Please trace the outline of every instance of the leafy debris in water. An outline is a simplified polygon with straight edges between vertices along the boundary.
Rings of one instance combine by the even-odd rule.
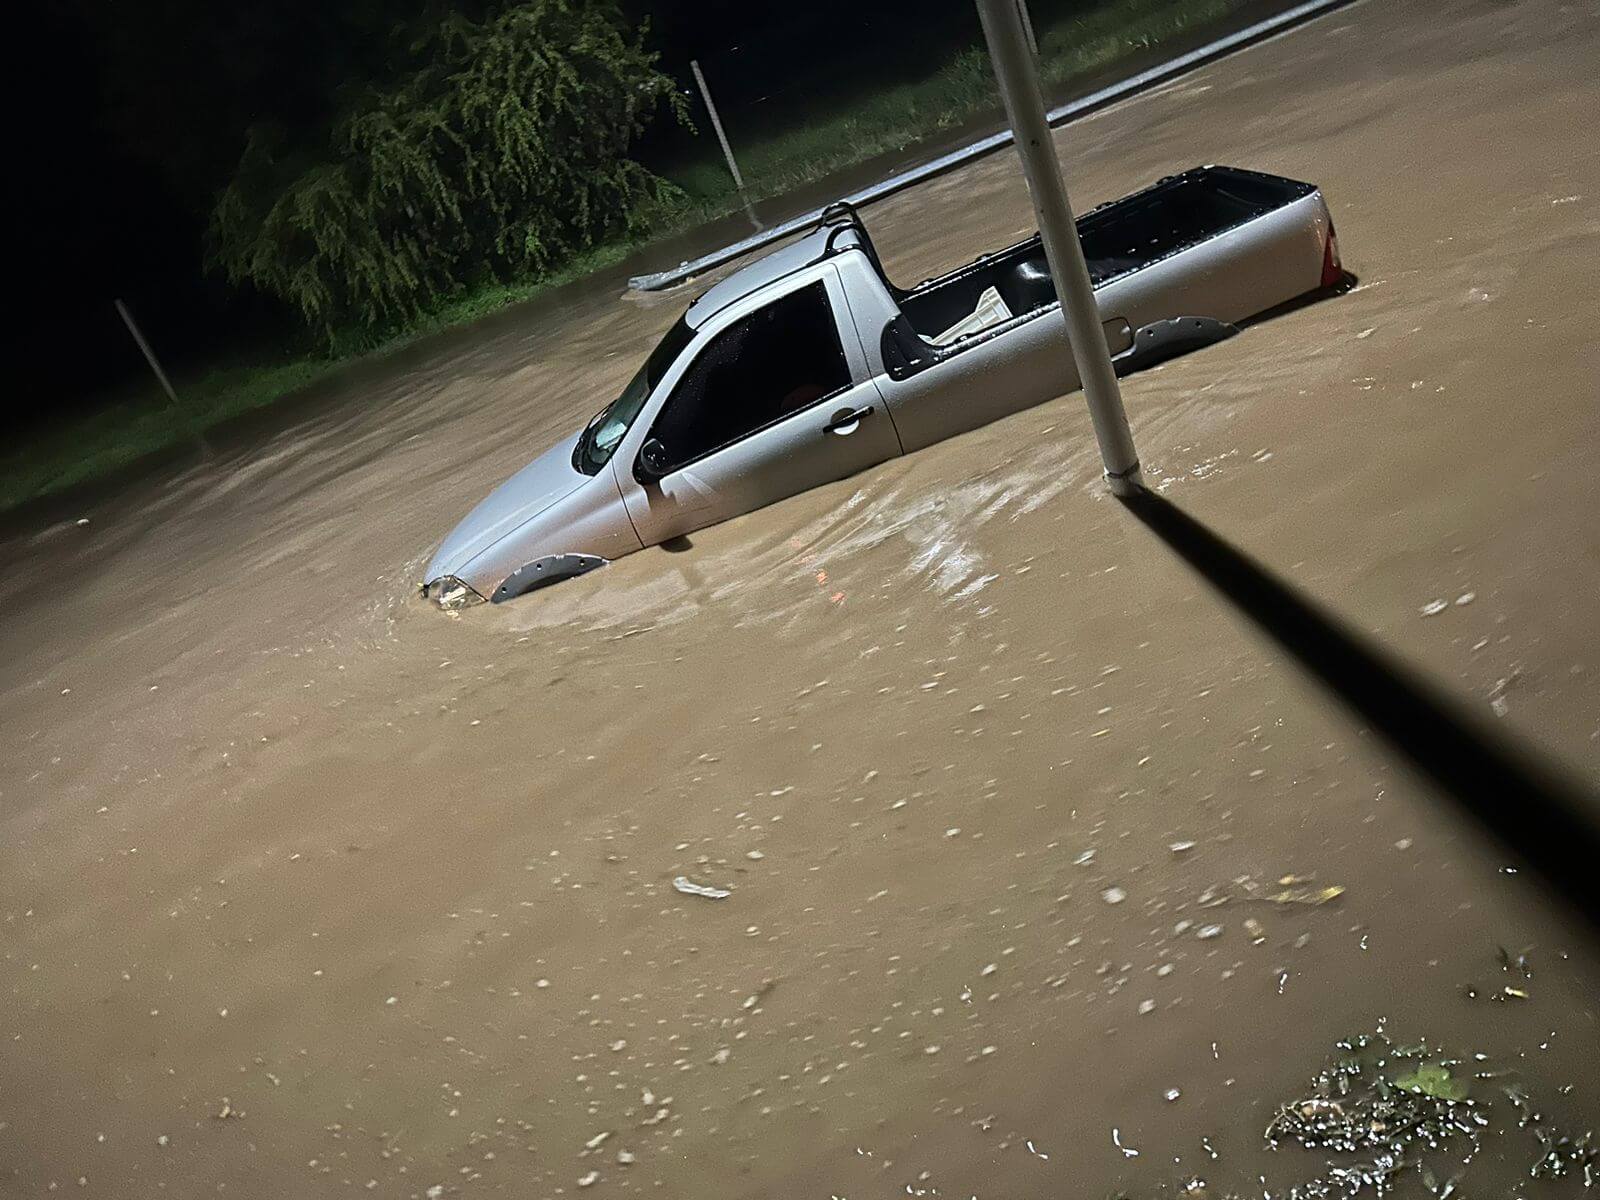
[[[1443,1065],[1430,1063],[1417,1066],[1412,1072],[1395,1080],[1395,1086],[1441,1100],[1458,1101],[1467,1099],[1467,1085],[1451,1075],[1449,1069]]]
[[[1281,1193],[1260,1192],[1261,1200],[1330,1200],[1353,1197],[1369,1190],[1376,1196],[1388,1194],[1408,1171],[1415,1171],[1427,1192],[1441,1200],[1463,1196],[1463,1178],[1438,1173],[1446,1157],[1460,1173],[1476,1160],[1486,1134],[1526,1130],[1536,1142],[1529,1169],[1530,1178],[1571,1176],[1587,1190],[1600,1184],[1600,1143],[1592,1129],[1576,1136],[1561,1130],[1536,1109],[1521,1085],[1500,1083],[1493,1099],[1480,1093],[1508,1072],[1491,1068],[1485,1055],[1473,1055],[1471,1063],[1447,1056],[1426,1042],[1397,1046],[1382,1029],[1337,1043],[1338,1056],[1314,1077],[1306,1094],[1281,1106],[1264,1133],[1268,1145],[1275,1150],[1284,1141],[1331,1155],[1324,1172]],[[1505,968],[1525,973],[1525,956],[1520,967]],[[1476,1081],[1480,1096],[1470,1094]]]
[[[1461,1148],[1469,1159],[1477,1153],[1481,1132],[1489,1124],[1479,1104],[1467,1098],[1465,1085],[1450,1072],[1455,1063],[1441,1058],[1426,1045],[1396,1047],[1382,1031],[1338,1042],[1340,1057],[1313,1078],[1309,1093],[1281,1107],[1264,1134],[1270,1147],[1291,1140],[1308,1149],[1332,1151],[1355,1160],[1330,1164],[1323,1176],[1296,1189],[1295,1195],[1312,1198],[1353,1195],[1368,1187],[1380,1195],[1389,1190],[1408,1167],[1421,1168],[1423,1151]]]

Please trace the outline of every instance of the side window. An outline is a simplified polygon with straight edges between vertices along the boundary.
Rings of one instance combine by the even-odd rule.
[[[650,435],[661,442],[672,467],[684,466],[849,386],[850,374],[824,284],[819,280],[748,315],[717,335],[689,366],[656,419]]]

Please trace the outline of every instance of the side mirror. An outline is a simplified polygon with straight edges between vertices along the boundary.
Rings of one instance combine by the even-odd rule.
[[[640,450],[634,469],[635,478],[642,484],[649,485],[657,482],[669,471],[670,467],[667,450],[659,439],[651,438],[646,440]]]

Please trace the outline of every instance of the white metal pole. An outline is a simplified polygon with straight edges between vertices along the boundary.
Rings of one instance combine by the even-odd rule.
[[[1105,338],[1085,258],[1046,117],[1035,62],[1019,10],[1019,0],[976,0],[991,58],[1037,216],[1047,261],[1061,301],[1070,343],[1100,449],[1108,485],[1119,496],[1135,495],[1142,487],[1140,467]]]

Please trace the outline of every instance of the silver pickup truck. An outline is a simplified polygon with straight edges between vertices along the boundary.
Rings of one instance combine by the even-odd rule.
[[[809,233],[712,286],[690,304],[620,395],[583,427],[503,483],[450,532],[426,571],[423,591],[446,609],[512,597],[958,434],[1080,387],[1038,235],[906,290],[890,283],[859,215],[838,204]],[[1084,214],[1078,224],[1108,345],[1121,374],[1228,337],[1244,322],[1345,282],[1329,210],[1315,185],[1236,168],[1209,166],[1188,171]]]

